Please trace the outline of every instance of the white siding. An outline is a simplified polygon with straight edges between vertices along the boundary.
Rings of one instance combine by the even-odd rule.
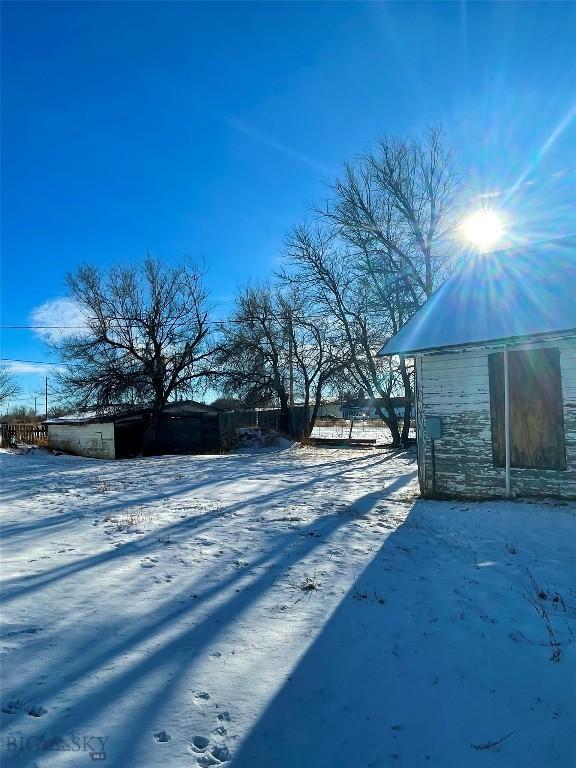
[[[504,469],[493,467],[491,428],[488,355],[502,347],[490,346],[461,349],[449,352],[420,355],[417,359],[419,424],[427,416],[441,416],[443,424],[443,438],[435,442],[436,470],[436,489],[439,494],[476,497],[503,496],[505,489]],[[552,495],[576,499],[576,335],[560,340],[509,345],[510,349],[557,347],[560,351],[567,467],[567,471],[524,469],[511,468],[511,483],[513,492],[520,495]],[[432,487],[432,473],[430,444],[421,428],[418,436],[419,460],[425,464],[420,473],[422,491],[430,494]]]
[[[48,444],[52,448],[82,456],[115,459],[114,434],[114,424],[110,422],[72,425],[68,424],[48,424]]]

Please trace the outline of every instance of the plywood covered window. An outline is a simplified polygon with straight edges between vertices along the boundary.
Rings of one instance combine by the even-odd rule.
[[[510,416],[511,467],[566,470],[566,462],[560,360],[559,350],[555,348],[509,351],[508,356]],[[504,398],[504,352],[489,355],[489,368],[492,438],[494,466],[505,467]]]

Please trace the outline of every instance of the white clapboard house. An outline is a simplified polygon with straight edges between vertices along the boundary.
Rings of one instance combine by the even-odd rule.
[[[409,355],[415,358],[416,379],[417,441],[420,486],[423,495],[474,498],[525,495],[576,498],[576,235],[574,236],[474,257],[449,279],[381,350],[380,355]]]

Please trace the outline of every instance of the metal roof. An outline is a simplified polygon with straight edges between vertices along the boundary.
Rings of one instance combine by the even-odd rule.
[[[98,423],[115,422],[144,417],[152,413],[151,407],[135,408],[118,407],[99,412],[94,410],[76,414],[71,414],[60,417],[55,417],[47,420],[46,424],[76,425]],[[221,409],[191,400],[168,403],[162,410],[162,414],[174,416],[184,416],[194,413],[220,413]]]
[[[475,256],[437,290],[410,320],[378,353],[382,356],[421,352],[493,341],[559,333],[576,330],[576,235],[539,243]]]

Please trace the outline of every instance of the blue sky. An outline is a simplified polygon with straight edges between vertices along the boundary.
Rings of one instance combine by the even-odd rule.
[[[480,195],[491,195],[505,211],[515,238],[530,240],[573,233],[576,196],[576,4],[503,2],[351,3],[33,3],[2,3],[2,325],[29,325],[35,308],[65,296],[65,274],[82,263],[108,264],[141,260],[147,251],[172,262],[189,255],[209,264],[208,282],[220,316],[225,316],[237,286],[267,277],[276,266],[285,234],[324,193],[343,161],[363,152],[380,133],[415,133],[441,120],[455,149],[466,183],[462,205],[476,206]],[[30,330],[2,330],[2,357],[20,360],[50,360],[45,343]],[[20,381],[27,394],[39,389],[41,369],[20,365]],[[60,304],[43,316],[65,317]]]

